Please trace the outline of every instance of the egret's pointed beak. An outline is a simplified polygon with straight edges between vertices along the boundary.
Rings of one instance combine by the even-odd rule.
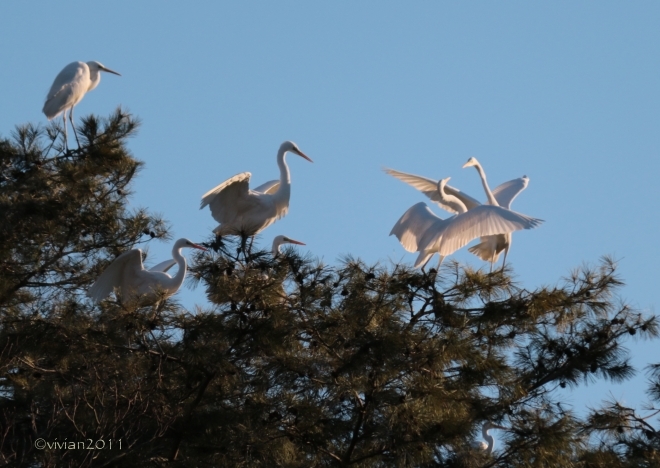
[[[192,244],[192,247],[198,249],[205,251],[208,251],[208,249],[200,245],[196,244]]]
[[[121,76],[121,74],[117,72],[103,66],[99,68],[106,72],[108,72],[116,75]]]
[[[301,151],[299,150],[295,150],[295,149],[291,151],[298,155],[302,157],[310,162],[313,162],[313,160],[306,155]]]
[[[464,168],[468,167],[472,165],[470,162],[470,161],[467,162],[461,167]]]
[[[285,237],[284,240],[289,243],[299,245],[306,245],[305,243],[292,239]]]

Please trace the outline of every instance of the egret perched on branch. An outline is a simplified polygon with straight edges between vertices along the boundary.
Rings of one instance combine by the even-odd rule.
[[[142,251],[138,249],[133,249],[119,255],[104,271],[86,293],[97,304],[110,294],[114,289],[118,289],[118,298],[123,302],[139,299],[141,306],[149,305],[175,294],[181,286],[185,278],[187,267],[186,259],[181,255],[181,248],[194,248],[202,250],[208,250],[183,237],[175,242],[172,251],[173,259],[165,261],[146,271],[142,263]],[[174,264],[178,264],[178,271],[173,277],[166,273]]]
[[[441,202],[437,187],[438,181],[424,177],[385,168],[386,173],[393,176],[419,190],[442,208],[452,213],[459,213],[454,207]],[[505,260],[511,240],[511,234],[500,234],[492,236],[483,236],[480,243],[467,250],[484,260],[491,262],[491,267],[497,261],[502,250],[505,250]],[[527,187],[530,179],[526,176],[505,182],[494,189],[491,194],[496,201],[496,205],[509,209],[512,202],[517,196],[521,192]],[[458,198],[465,206],[469,210],[481,205],[479,201],[456,188],[446,185],[444,192]]]
[[[273,257],[277,257],[280,253],[280,249],[281,245],[286,244],[307,245],[302,242],[295,240],[283,235],[279,235],[274,238],[272,246],[272,253]]]
[[[254,189],[249,189],[250,172],[241,173],[227,180],[203,195],[200,210],[208,205],[214,219],[221,224],[213,230],[218,236],[231,235],[240,235],[242,239],[242,247],[244,251],[247,237],[256,235],[278,219],[286,215],[288,211],[291,188],[290,172],[285,160],[286,153],[291,152],[311,162],[314,162],[299,149],[297,145],[290,141],[286,141],[280,145],[277,155],[277,163],[280,170],[280,179],[270,181]]]
[[[94,61],[88,62],[73,62],[64,67],[55,79],[47,96],[46,101],[42,110],[50,121],[62,112],[65,136],[65,144],[68,150],[66,113],[70,109],[69,116],[76,140],[80,147],[74,124],[73,113],[73,107],[79,103],[87,92],[95,88],[100,83],[100,70],[121,76],[120,74],[104,66],[101,63]]]
[[[499,206],[485,205],[479,205],[469,210],[460,198],[446,192],[446,186],[450,178],[445,178],[438,182],[437,189],[439,202],[459,214],[444,220],[432,213],[424,203],[416,204],[404,214],[395,225],[389,235],[395,234],[406,250],[420,252],[414,267],[424,266],[436,252],[440,254],[440,264],[444,257],[451,254],[466,245],[475,238],[513,232],[517,230],[534,228],[544,221],[520,214]]]
[[[471,445],[475,448],[484,450],[487,455],[491,454],[494,447],[494,440],[492,436],[488,432],[489,430],[494,428],[501,429],[506,429],[508,428],[498,425],[494,424],[488,420],[482,427],[482,436],[486,442],[481,441],[476,443],[476,441]]]

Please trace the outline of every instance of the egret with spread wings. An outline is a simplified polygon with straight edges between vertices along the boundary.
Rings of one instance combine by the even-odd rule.
[[[280,147],[277,154],[277,163],[280,170],[280,179],[270,181],[254,189],[249,189],[250,172],[244,172],[231,178],[205,193],[202,198],[200,209],[209,206],[214,219],[221,224],[213,230],[218,236],[233,235],[241,235],[244,246],[246,238],[257,234],[280,218],[286,215],[288,211],[291,189],[291,179],[289,169],[285,159],[286,152],[291,152],[313,163],[310,158],[301,151],[296,144],[290,141],[285,141]]]
[[[133,249],[119,255],[104,271],[86,293],[97,304],[115,290],[117,291],[118,300],[123,303],[137,299],[142,306],[152,304],[176,293],[184,281],[187,269],[186,259],[181,254],[181,249],[186,248],[207,249],[184,238],[175,241],[172,251],[173,259],[162,262],[147,271],[142,264],[142,251],[138,249]],[[166,273],[174,264],[178,264],[178,271],[173,277]]]
[[[441,207],[451,213],[458,213],[456,206],[442,202],[438,190],[438,181],[412,174],[402,172],[391,169],[385,169],[385,172],[416,188]],[[511,234],[499,234],[491,236],[485,236],[480,239],[480,243],[467,249],[485,261],[491,262],[491,269],[493,263],[497,262],[500,253],[504,250],[504,262],[511,243]],[[509,209],[513,200],[528,186],[529,179],[526,175],[520,178],[511,180],[500,185],[491,192],[487,203],[496,202],[494,206],[500,206]],[[458,189],[446,184],[445,189],[446,194],[455,197],[469,210],[481,205],[479,201]],[[474,157],[470,159],[477,161]]]
[[[466,245],[475,238],[510,233],[516,230],[533,228],[543,222],[499,206],[487,205],[478,205],[469,210],[462,200],[446,191],[447,182],[451,179],[446,177],[437,183],[438,203],[450,210],[459,214],[447,219],[438,218],[424,203],[419,203],[410,208],[396,223],[390,234],[396,236],[407,251],[420,252],[415,264],[416,267],[423,267],[436,252],[440,255],[440,263],[447,256]]]
[[[64,67],[55,79],[47,96],[44,106],[42,110],[50,121],[62,112],[64,126],[65,144],[68,149],[66,113],[69,109],[69,117],[74,134],[79,147],[80,145],[75,129],[73,117],[73,107],[79,103],[86,93],[94,89],[100,82],[101,77],[99,72],[103,71],[121,76],[120,74],[104,66],[100,63],[95,61],[88,62],[73,62]]]

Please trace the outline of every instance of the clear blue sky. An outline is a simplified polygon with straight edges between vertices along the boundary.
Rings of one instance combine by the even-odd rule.
[[[144,121],[139,136],[130,142],[131,151],[147,165],[134,184],[134,204],[163,214],[173,225],[173,236],[203,241],[215,225],[208,210],[198,211],[200,195],[237,172],[252,171],[254,185],[279,177],[274,157],[281,141],[291,139],[314,160],[314,164],[289,155],[293,186],[289,215],[263,232],[262,246],[281,233],[305,242],[309,251],[331,264],[348,252],[369,262],[414,261],[388,233],[400,215],[424,196],[380,171],[385,166],[434,178],[452,176],[452,184],[480,199],[485,198],[475,170],[460,168],[471,155],[481,160],[492,186],[524,174],[531,178],[529,186],[514,203],[515,210],[547,221],[538,229],[515,234],[509,260],[521,285],[528,288],[554,283],[574,268],[609,254],[620,260],[620,273],[627,284],[621,295],[640,311],[656,312],[658,302],[660,167],[660,3],[656,2],[339,2],[57,2],[15,2],[2,4],[0,134],[7,136],[16,123],[47,122],[40,109],[54,77],[68,62],[98,60],[124,76],[104,75],[101,84],[76,107],[77,118],[89,113],[107,115],[120,103]],[[636,405],[643,398],[643,369],[633,384],[611,386],[602,382],[574,395],[576,407],[608,393]],[[638,368],[660,356],[657,343],[628,342]],[[205,304],[202,292],[185,290],[178,296],[185,307]],[[149,259],[152,264],[169,256],[170,244],[153,242]],[[479,266],[477,258],[462,250],[453,258]]]

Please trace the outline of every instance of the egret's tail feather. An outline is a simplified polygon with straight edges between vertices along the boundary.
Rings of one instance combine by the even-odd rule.
[[[486,242],[482,242],[478,244],[469,248],[468,251],[472,253],[477,256],[484,261],[493,263],[497,262],[500,253],[491,247],[493,246]]]

